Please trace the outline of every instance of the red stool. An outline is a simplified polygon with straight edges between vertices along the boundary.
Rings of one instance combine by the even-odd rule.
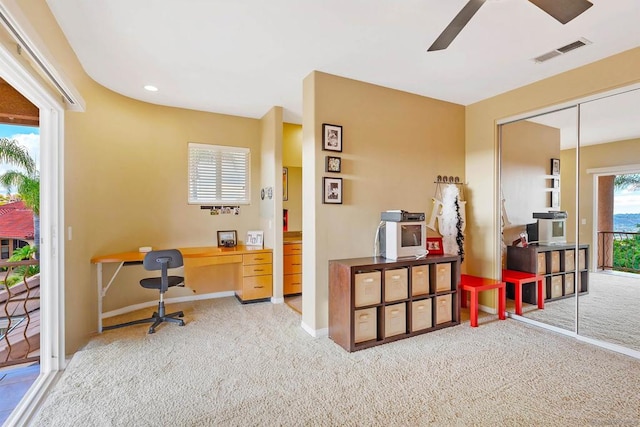
[[[478,293],[485,290],[498,289],[498,315],[500,320],[505,320],[506,300],[506,293],[505,289],[506,285],[504,281],[497,280],[462,274],[460,281],[460,288],[462,291],[462,301],[461,305],[463,308],[467,307],[466,292],[470,293],[470,321],[471,327],[478,327]]]
[[[517,315],[522,315],[522,284],[537,282],[537,304],[539,309],[544,309],[544,291],[543,286],[544,276],[536,275],[538,274],[505,269],[502,272],[502,278],[505,282],[514,284],[515,292],[515,310]]]

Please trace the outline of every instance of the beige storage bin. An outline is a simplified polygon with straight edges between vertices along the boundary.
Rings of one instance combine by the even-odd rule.
[[[377,339],[377,318],[376,309],[374,306],[373,308],[357,310],[354,311],[354,342],[357,343],[370,340]]]
[[[567,295],[573,294],[575,290],[575,278],[573,273],[569,273],[565,275],[564,280],[564,294]]]
[[[415,266],[411,267],[411,272],[412,294],[413,296],[429,294],[429,265],[423,265],[419,266]]]
[[[546,254],[543,252],[537,254],[537,270],[538,274],[542,274],[543,275],[547,273],[546,268]]]
[[[436,270],[436,292],[445,291],[451,290],[451,263],[445,263],[441,264],[435,264]]]
[[[565,253],[565,267],[564,271],[571,271],[575,270],[575,251],[573,250],[566,250]]]
[[[374,272],[360,273],[355,274],[355,307],[359,307],[381,303],[381,274],[378,270]]]
[[[560,252],[558,251],[553,251],[550,253],[551,257],[551,272],[554,273],[560,272]]]
[[[401,303],[388,306],[385,306],[385,337],[389,337],[406,333],[406,303]]]
[[[579,269],[582,270],[586,268],[586,249],[580,249],[578,255]]]
[[[411,315],[412,319],[411,326],[411,331],[413,332],[433,327],[432,326],[432,300],[430,298],[422,300],[412,302],[412,311]]]
[[[556,276],[552,276],[551,279],[551,298],[554,298],[559,297],[563,295],[563,284],[562,279],[563,279],[562,275],[558,275]]]
[[[436,306],[436,324],[440,324],[450,322],[452,321],[452,296],[450,293],[449,295],[437,296],[435,300]]]
[[[385,270],[385,301],[395,301],[409,298],[408,297],[408,268],[401,268],[399,269]]]

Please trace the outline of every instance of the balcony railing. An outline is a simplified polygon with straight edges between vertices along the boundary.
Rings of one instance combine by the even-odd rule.
[[[0,313],[0,367],[39,360],[40,334],[40,274],[29,277],[22,276],[19,282],[9,286],[9,278],[17,267],[39,265],[39,260],[26,260],[17,262],[0,262]]]
[[[636,232],[598,231],[598,268],[605,269],[609,269],[628,272],[640,273],[640,233]]]

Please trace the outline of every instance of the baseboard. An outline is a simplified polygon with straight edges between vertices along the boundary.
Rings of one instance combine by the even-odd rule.
[[[497,314],[497,309],[479,304],[478,307],[479,311],[485,312],[491,314]]]
[[[197,295],[193,295],[169,298],[165,299],[165,304],[177,303],[219,298],[230,297],[235,295],[235,291],[225,291],[221,292],[217,292]],[[101,315],[103,319],[150,307],[155,307],[159,304],[157,300],[132,305],[106,312]]]
[[[272,303],[275,304],[283,304],[284,302],[284,297],[272,297],[271,300]]]
[[[301,328],[306,332],[315,338],[318,338],[328,336],[328,328],[324,328],[316,330],[312,328],[302,321],[301,324]]]

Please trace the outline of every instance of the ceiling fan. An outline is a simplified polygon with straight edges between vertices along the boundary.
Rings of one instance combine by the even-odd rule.
[[[565,24],[577,17],[593,5],[589,0],[527,0],[563,24]],[[487,0],[469,0],[467,3],[429,48],[428,51],[434,51],[446,49],[479,9]]]

